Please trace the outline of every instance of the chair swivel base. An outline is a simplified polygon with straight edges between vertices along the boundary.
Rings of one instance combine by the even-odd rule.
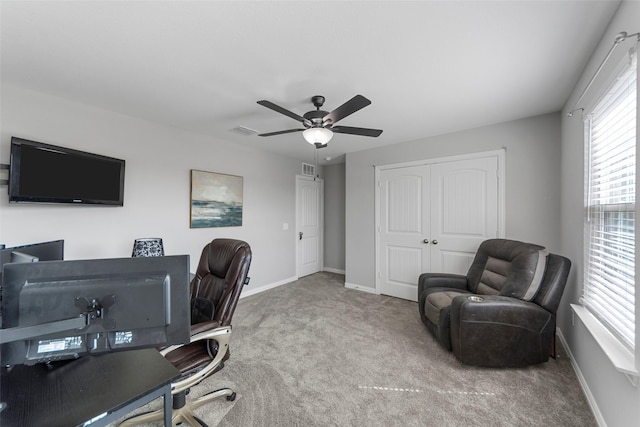
[[[211,392],[189,402],[185,402],[185,394],[181,393],[173,396],[174,398],[172,413],[172,425],[174,426],[182,423],[194,427],[207,427],[207,425],[195,415],[194,410],[221,397],[225,397],[229,401],[234,401],[236,397],[236,393],[229,388],[223,388]],[[139,425],[140,424],[163,420],[164,416],[163,409],[134,416],[123,421],[119,426],[124,427]]]

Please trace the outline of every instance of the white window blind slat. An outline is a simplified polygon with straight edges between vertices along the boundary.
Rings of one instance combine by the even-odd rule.
[[[584,286],[582,304],[629,348],[635,349],[635,208],[637,69],[635,54],[629,63],[616,78],[605,95],[588,116],[585,126],[587,141],[585,208]]]

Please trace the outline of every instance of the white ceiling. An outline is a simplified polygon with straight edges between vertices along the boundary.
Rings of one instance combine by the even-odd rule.
[[[326,96],[325,110],[331,111],[358,93],[372,100],[372,104],[341,121],[340,125],[384,129],[378,139],[337,133],[328,146],[317,153],[321,164],[343,162],[345,153],[561,110],[587,61],[618,6],[620,1],[316,1],[145,1],[53,1],[35,2],[1,1],[1,74],[2,82],[42,91],[107,109],[308,161],[313,160],[315,150],[297,133],[266,138],[236,134],[230,130],[240,125],[263,133],[299,127],[299,122],[256,104],[257,100],[267,99],[300,115],[314,108],[309,99],[316,94]]]

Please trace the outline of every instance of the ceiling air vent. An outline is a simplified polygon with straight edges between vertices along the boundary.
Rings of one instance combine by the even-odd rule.
[[[302,175],[315,177],[315,166],[311,164],[302,163]]]
[[[248,136],[253,135],[258,133],[258,131],[257,131],[243,126],[239,126],[230,130],[230,131],[244,136]]]

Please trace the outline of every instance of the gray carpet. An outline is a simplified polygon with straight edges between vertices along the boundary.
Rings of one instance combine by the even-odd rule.
[[[438,345],[420,321],[416,303],[395,298],[370,294],[344,288],[344,276],[330,273],[318,273],[286,285],[240,300],[234,316],[231,357],[224,368],[191,391],[196,396],[223,386],[233,386],[238,397],[233,403],[222,399],[198,410],[199,416],[212,427],[286,426],[597,426],[569,360],[561,349],[559,358],[544,364],[520,369],[488,369],[462,366],[453,355]]]

